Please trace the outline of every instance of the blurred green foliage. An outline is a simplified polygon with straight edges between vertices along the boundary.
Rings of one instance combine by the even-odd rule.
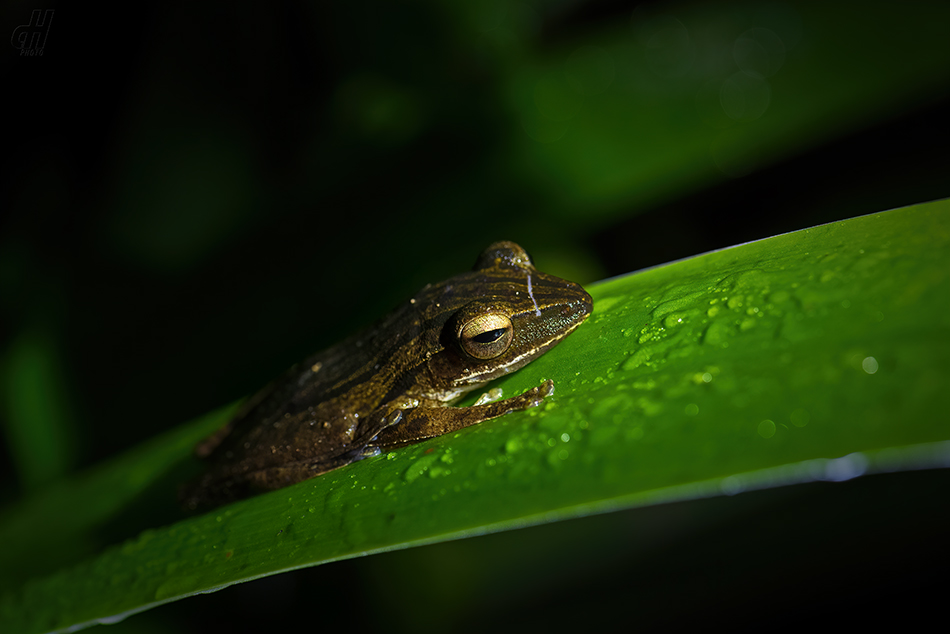
[[[25,492],[34,492],[68,473],[71,466],[75,442],[70,410],[66,402],[67,394],[65,379],[61,376],[62,360],[58,358],[56,343],[44,332],[25,332],[9,346],[0,375],[0,384],[5,389],[0,401],[6,406],[1,419],[7,423],[4,428],[11,455]]]

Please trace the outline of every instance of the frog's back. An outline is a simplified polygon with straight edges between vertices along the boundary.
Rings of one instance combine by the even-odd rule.
[[[182,490],[181,499],[186,507],[194,508],[215,505],[244,497],[254,490],[277,488],[315,476],[353,461],[366,442],[378,433],[379,417],[374,415],[383,403],[401,388],[396,384],[403,371],[380,371],[380,366],[391,369],[399,347],[408,344],[404,337],[377,338],[373,333],[390,331],[379,325],[312,356],[294,366],[250,399],[229,423],[196,447],[196,454],[211,463],[207,472]]]

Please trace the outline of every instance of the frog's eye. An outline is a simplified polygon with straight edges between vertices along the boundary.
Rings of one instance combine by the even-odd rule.
[[[492,313],[478,316],[461,325],[458,336],[459,344],[464,352],[477,359],[491,359],[497,357],[506,351],[510,345],[513,337],[513,328],[510,319],[504,314]]]

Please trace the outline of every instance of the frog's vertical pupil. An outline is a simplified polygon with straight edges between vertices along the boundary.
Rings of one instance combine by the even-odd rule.
[[[471,338],[478,343],[486,344],[494,342],[504,336],[506,329],[502,328],[484,332]]]

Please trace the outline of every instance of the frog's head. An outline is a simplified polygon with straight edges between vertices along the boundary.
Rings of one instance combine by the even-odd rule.
[[[537,271],[525,249],[512,242],[495,242],[482,252],[472,271],[452,278],[439,287],[438,312],[444,319],[439,335],[440,352],[432,357],[431,367],[435,373],[459,389],[473,389],[486,382],[519,369],[554,346],[585,320],[592,310],[592,298],[580,285]]]

